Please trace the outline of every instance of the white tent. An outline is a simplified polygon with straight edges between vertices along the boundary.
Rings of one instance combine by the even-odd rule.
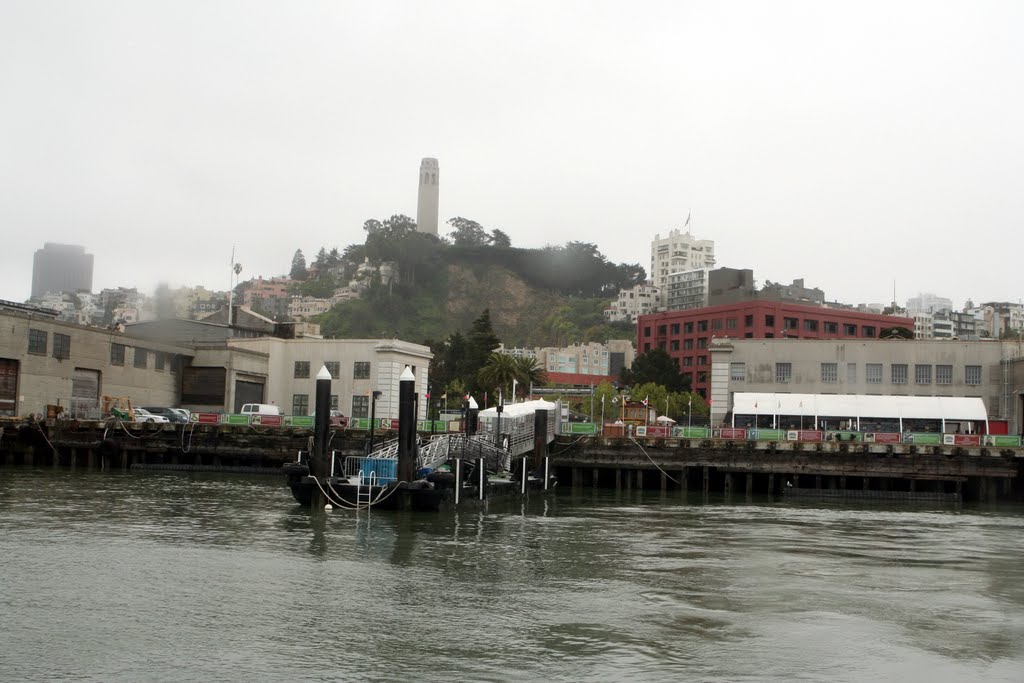
[[[664,415],[657,417],[655,421],[660,423],[667,424],[675,424],[677,421],[667,416]]]
[[[885,396],[849,394],[799,394],[738,392],[733,395],[733,425],[736,415],[775,415],[817,417],[844,417],[859,422],[861,418],[922,419],[987,422],[987,415],[982,398],[971,397]]]

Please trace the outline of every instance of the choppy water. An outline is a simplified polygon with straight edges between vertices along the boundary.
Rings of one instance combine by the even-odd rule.
[[[296,506],[279,479],[151,473],[120,474],[2,469],[0,483],[0,680],[137,681],[141,680],[618,681],[856,680],[953,681],[1024,680],[1024,514],[1019,510],[987,511],[755,503],[726,505],[672,497],[559,492],[559,496],[477,512],[412,515],[339,512],[313,514]]]

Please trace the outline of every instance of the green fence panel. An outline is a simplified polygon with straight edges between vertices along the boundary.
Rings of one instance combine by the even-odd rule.
[[[351,418],[349,422],[349,429],[362,430],[370,430],[370,422],[371,422],[369,418]]]
[[[313,427],[315,423],[315,417],[311,416],[286,416],[284,422],[285,426],[302,427]]]
[[[710,435],[710,429],[707,427],[695,427],[691,426],[681,427],[676,426],[673,430],[673,436],[684,438],[708,438]]]
[[[222,416],[222,424],[237,425],[248,425],[250,422],[250,415],[246,414],[245,415],[239,414],[229,414]]]
[[[561,426],[561,433],[566,434],[593,435],[598,433],[598,425],[595,423],[567,423],[563,422]]]
[[[942,445],[942,434],[934,433],[907,433],[904,440],[907,443],[922,445]]]
[[[987,435],[983,437],[983,444],[998,447],[1005,447],[1016,448],[1021,446],[1021,436],[995,435]]]
[[[781,441],[786,439],[786,434],[785,430],[773,429],[753,429],[748,431],[751,439],[761,441]]]

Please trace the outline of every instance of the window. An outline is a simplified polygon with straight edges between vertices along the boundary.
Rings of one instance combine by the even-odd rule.
[[[851,337],[857,337],[857,325],[855,324],[845,323],[847,324],[843,324],[843,332],[844,336]]]
[[[706,355],[702,355],[697,357],[697,362],[698,366],[706,366],[708,363],[708,358]]]
[[[853,384],[857,382],[857,363],[847,363],[847,382]]]
[[[862,326],[861,331],[861,337],[872,338],[876,337],[876,328],[873,326]]]
[[[894,384],[907,384],[908,380],[908,364],[891,364],[891,382]]]
[[[678,339],[672,339],[669,344],[669,351],[679,351],[680,346]]]
[[[723,329],[723,319],[714,319],[712,322],[712,330],[719,330]]]
[[[644,328],[644,336],[648,338],[651,334],[651,329],[649,326]]]
[[[867,363],[866,366],[866,383],[877,384],[882,383],[882,364]]]
[[[708,348],[708,339],[703,337],[697,339],[697,347],[700,349],[704,349]]]
[[[952,384],[952,365],[935,365],[935,380],[937,385],[948,385]]]
[[[307,415],[309,406],[309,394],[293,394],[292,411],[292,415]]]
[[[775,382],[784,383],[791,381],[792,377],[792,363],[775,363]]]
[[[683,350],[692,350],[694,347],[694,342],[693,338],[683,339]]]
[[[116,365],[123,366],[125,359],[125,346],[120,344],[111,344],[111,357],[110,361],[112,365]]]
[[[52,354],[54,358],[61,359],[66,359],[70,357],[71,336],[58,333],[54,333],[53,338],[53,350]]]
[[[340,379],[340,362],[331,361],[329,362],[325,362],[324,364],[326,368],[331,375],[332,379]]]
[[[826,321],[824,323],[824,329],[825,333],[830,334],[838,334],[839,329],[838,322]]]
[[[684,334],[692,334],[694,331],[694,322],[685,322],[683,328]]]
[[[333,393],[330,397],[330,410],[334,411],[339,409],[338,407],[339,403],[339,399],[338,395],[333,395]]]
[[[705,371],[701,371],[697,373],[697,382],[700,383],[706,383],[707,381],[707,374]]]
[[[695,359],[691,356],[687,356],[682,359],[683,361],[683,366],[688,367],[693,366],[693,361]]]
[[[774,315],[765,315],[765,326],[770,329],[774,328],[775,324]]]
[[[915,367],[915,384],[931,384],[932,380],[932,365],[917,364]]]
[[[787,330],[797,330],[799,326],[799,322],[797,318],[784,317],[784,328]]]
[[[135,348],[134,353],[134,367],[145,369],[148,363],[147,349]]]
[[[981,365],[967,365],[965,368],[965,382],[969,385],[981,385]]]
[[[159,371],[163,371],[165,368],[165,354],[161,352],[155,352],[154,357],[155,366],[155,370]]]
[[[48,339],[48,333],[42,330],[30,329],[29,334],[28,353],[44,355],[47,353]]]
[[[667,333],[667,325],[659,325],[657,328],[657,334],[660,338],[661,337],[665,336]]]
[[[354,363],[353,378],[356,379],[370,379],[370,362],[364,362],[360,361]],[[649,351],[649,343],[645,348]]]
[[[746,379],[745,362],[732,362],[730,365],[730,381],[743,381]]]
[[[354,395],[352,398],[351,417],[356,418],[365,418],[369,417],[369,397],[365,395]]]
[[[650,351],[651,347],[650,343],[645,343],[644,346],[644,352],[646,352]]]
[[[751,315],[745,315],[744,322],[745,327],[752,327],[754,323],[754,317],[751,313]]]
[[[821,381],[824,383],[838,383],[838,364],[833,362],[821,363]]]
[[[310,378],[310,361],[294,361],[294,378]],[[304,413],[292,413],[295,414],[306,414]]]
[[[708,320],[702,320],[697,322],[697,332],[708,332]]]
[[[738,325],[738,320],[735,318],[726,318],[726,329],[737,329]]]
[[[670,327],[670,334],[676,335],[675,334],[680,334],[680,324],[678,323],[673,323]]]

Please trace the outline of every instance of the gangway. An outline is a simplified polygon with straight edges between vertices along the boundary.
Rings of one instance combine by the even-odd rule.
[[[556,427],[558,423],[557,414],[558,404],[540,399],[504,405],[501,414],[495,407],[480,411],[479,418],[481,429],[480,437],[496,442],[496,434],[500,434],[500,445],[512,457],[518,457],[534,450],[535,446],[534,429],[536,411],[541,410],[547,411],[547,424],[546,443],[551,443],[555,437]]]

